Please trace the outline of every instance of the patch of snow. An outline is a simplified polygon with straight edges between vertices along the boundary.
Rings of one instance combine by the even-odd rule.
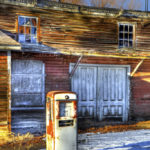
[[[150,149],[150,130],[137,130],[135,131],[128,131],[124,132],[108,133],[104,134],[98,133],[91,133],[79,134],[78,137],[78,150],[145,150]]]

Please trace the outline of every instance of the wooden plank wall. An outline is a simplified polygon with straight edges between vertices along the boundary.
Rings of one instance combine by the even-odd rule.
[[[67,56],[62,56],[46,54],[39,54],[25,53],[27,54],[19,53],[13,53],[12,56],[13,59],[42,60],[45,64],[45,70],[46,74],[45,81],[45,89],[46,87],[45,95],[48,91],[57,90],[72,90],[70,89],[69,68],[69,64],[72,63],[76,63],[78,58],[79,57]],[[143,118],[150,117],[150,93],[149,95],[150,87],[150,60],[144,60],[143,64],[142,64],[132,78],[129,75],[130,83],[130,105],[129,114],[130,118],[134,118],[143,117]],[[125,65],[130,65],[131,69],[131,73],[137,65],[141,60],[139,59],[122,59],[114,58],[94,57],[83,57],[81,61],[81,63],[88,64],[94,64]]]
[[[70,80],[69,82],[69,59],[66,60],[62,55],[58,55],[44,54],[24,53],[12,53],[12,61],[17,59],[26,60],[38,60],[42,61],[45,65],[45,75],[46,73],[45,80],[45,94],[47,94],[47,92],[52,91],[57,89],[58,90],[69,90],[70,86],[69,85]]]
[[[9,109],[8,105],[9,107],[9,76],[8,71],[7,56],[7,52],[0,52],[0,132],[1,130],[3,131],[7,131],[11,128],[9,128],[9,124],[8,123],[10,119]]]
[[[45,65],[45,96],[49,91],[60,90],[69,90],[70,86],[69,85],[69,71],[68,73],[69,64],[62,56],[46,54],[26,53],[19,53],[21,52],[15,53],[13,51],[12,56],[12,63],[14,59],[15,60],[35,60],[42,61]],[[18,133],[24,133],[29,132],[35,134],[39,134],[47,132],[45,130],[46,123],[45,125],[45,110],[36,110],[36,107],[34,107],[34,110],[20,110],[18,111],[12,110],[12,131]],[[43,99],[46,100],[46,97]],[[23,127],[23,131],[22,129]]]
[[[40,21],[40,29],[39,38],[41,43],[56,49],[56,50],[60,50],[70,54],[81,53],[85,53],[89,52],[89,53],[112,54],[117,55],[140,56],[145,56],[149,54],[150,50],[150,37],[149,35],[150,25],[144,26],[144,25],[148,20],[143,18],[143,19],[136,17],[133,18],[129,17],[112,17],[96,15],[77,13],[61,11],[41,9],[23,7],[21,6],[4,5],[0,4],[0,29],[4,30],[13,37],[17,39],[17,15],[34,16],[39,17]],[[135,30],[135,45],[134,49],[130,49],[118,50],[118,22],[127,22],[135,24],[136,29]]]

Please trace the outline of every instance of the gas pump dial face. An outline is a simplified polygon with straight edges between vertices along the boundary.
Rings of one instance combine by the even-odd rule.
[[[68,101],[69,97],[68,95],[67,95],[65,95],[65,99],[67,99]]]

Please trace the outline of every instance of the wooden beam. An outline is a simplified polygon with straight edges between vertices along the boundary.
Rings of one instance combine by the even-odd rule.
[[[78,60],[71,72],[69,76],[71,79],[74,74],[81,60],[83,56],[84,55],[81,55]]]
[[[133,76],[142,64],[144,61],[144,59],[142,59],[137,65],[132,72],[130,76],[133,77]]]
[[[7,95],[8,99],[8,101],[7,104],[8,102],[7,107],[8,111],[7,112],[7,117],[8,129],[10,133],[11,131],[11,51],[7,51],[7,58],[8,72],[9,76],[8,89],[8,97]]]
[[[150,56],[137,56],[123,55],[109,54],[104,54],[92,52],[93,53],[89,52],[90,53],[85,52],[83,54],[82,52],[82,55],[87,56],[101,57],[112,58],[117,58],[132,59],[150,59]],[[65,55],[80,56],[81,54],[80,52],[72,53],[64,51],[61,51],[61,53]]]

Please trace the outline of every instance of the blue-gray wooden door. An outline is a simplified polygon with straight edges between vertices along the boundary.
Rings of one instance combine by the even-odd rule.
[[[44,66],[43,62],[34,60],[13,60],[12,63],[12,108],[19,108],[17,109],[23,108],[27,109],[27,107],[44,107],[45,104],[44,99],[44,77],[45,79],[44,70]]]
[[[12,132],[19,133],[24,133],[22,134],[29,132],[35,134],[40,134],[45,132],[45,93],[44,89],[45,85],[44,80],[45,82],[45,73],[44,64],[42,61],[32,60],[12,60],[12,78],[11,76],[12,82],[11,88],[12,94],[12,103],[11,107],[12,111],[11,116],[11,124]]]
[[[118,67],[112,66],[108,66],[103,67],[98,67],[98,77],[97,81],[98,81],[97,93],[98,99],[97,97],[99,107],[98,112],[99,119],[102,120],[106,118],[122,118],[123,122],[127,120],[126,115],[127,108],[126,103],[127,97],[125,97],[129,95],[126,94],[128,89],[127,86],[127,71],[125,67],[121,67],[117,66]]]
[[[72,79],[72,91],[76,92],[78,95],[78,116],[81,117],[88,118],[92,118],[96,117],[96,80],[97,74],[96,76],[97,70],[97,68],[95,67],[90,67],[79,65]]]
[[[129,66],[107,65],[96,65],[80,64],[76,70],[73,76],[71,82],[72,80],[71,86],[72,84],[72,91],[76,92],[78,95],[78,116],[80,117],[87,118],[97,118],[100,120],[102,120],[106,118],[120,118],[124,121],[126,121],[128,117],[129,94],[129,83],[128,78]],[[70,72],[74,65],[75,64],[71,64],[70,70]]]

